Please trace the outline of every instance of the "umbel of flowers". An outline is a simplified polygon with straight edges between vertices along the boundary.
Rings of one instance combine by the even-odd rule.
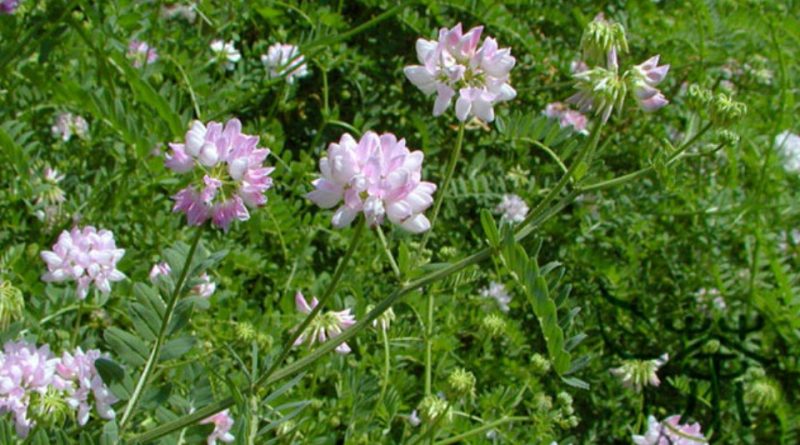
[[[387,216],[391,222],[412,233],[420,233],[429,229],[431,224],[423,213],[433,202],[432,194],[436,191],[436,185],[421,180],[422,163],[424,156],[422,152],[409,150],[404,139],[398,139],[391,133],[379,134],[369,131],[358,142],[350,134],[344,134],[338,143],[331,143],[325,156],[319,162],[321,177],[314,181],[315,190],[306,196],[321,208],[331,208],[344,201],[331,218],[335,228],[347,227],[362,211],[370,226],[380,225]]]
[[[4,346],[3,351],[0,355],[0,414],[11,413],[17,434],[22,437],[26,437],[33,426],[39,421],[49,421],[60,418],[71,410],[75,412],[78,423],[82,426],[88,422],[91,412],[91,401],[93,401],[98,415],[105,419],[114,419],[115,413],[112,406],[117,400],[104,383],[98,373],[94,364],[96,360],[104,356],[99,350],[82,351],[79,347],[74,353],[65,352],[61,358],[54,357],[47,345],[39,347],[26,341],[13,342],[9,341]]]
[[[659,422],[652,416],[648,416],[648,425],[647,430],[644,435],[634,435],[632,438],[635,445],[699,445],[708,443],[703,434],[699,423],[689,424],[680,424],[681,415],[673,415],[663,421]]]
[[[655,111],[668,104],[668,100],[656,86],[663,81],[669,71],[669,65],[659,65],[659,55],[653,56],[641,64],[634,66],[620,75],[619,68],[618,55],[629,50],[622,25],[606,20],[603,14],[599,14],[586,28],[581,41],[581,45],[587,69],[573,73],[577,92],[566,101],[575,105],[584,113],[591,111],[600,116],[604,123],[608,120],[614,108],[621,109],[629,91],[633,93],[633,97],[643,110],[649,112]]]
[[[516,91],[510,86],[509,74],[515,63],[515,59],[508,48],[500,48],[494,38],[487,37],[479,47],[483,27],[474,27],[464,34],[460,23],[451,29],[441,28],[437,40],[417,39],[416,50],[420,65],[406,66],[403,71],[411,82],[427,95],[437,95],[433,110],[434,117],[443,114],[449,107],[458,92],[455,108],[457,118],[462,122],[467,120],[469,116],[475,116],[486,122],[492,122],[495,116],[493,107],[496,103],[512,100],[516,95]]]
[[[194,173],[194,181],[172,197],[176,201],[172,211],[185,212],[189,225],[201,225],[210,219],[214,225],[227,231],[232,220],[249,220],[249,209],[263,206],[267,200],[265,193],[272,185],[272,180],[269,176],[274,168],[264,166],[264,162],[269,153],[268,149],[258,148],[259,137],[242,133],[240,120],[231,118],[225,125],[212,121],[205,125],[199,121],[194,121],[186,135],[184,143],[170,143],[171,152],[166,157],[166,166],[178,173]]]
[[[49,271],[42,276],[43,281],[50,282],[77,281],[77,295],[79,299],[86,299],[91,283],[105,295],[111,291],[111,283],[124,279],[125,275],[115,267],[123,256],[126,250],[117,248],[113,233],[107,230],[98,230],[92,226],[88,226],[81,229],[76,227],[69,231],[62,232],[52,251],[41,251],[41,257],[47,265]]]
[[[310,347],[317,341],[323,343],[330,338],[333,338],[339,335],[346,329],[354,325],[356,321],[349,308],[342,311],[329,311],[321,315],[316,317],[300,336],[295,341],[294,346],[298,346],[307,341]],[[296,309],[301,313],[307,315],[320,303],[314,296],[309,304],[301,292],[297,292],[295,298]],[[349,353],[351,349],[345,341],[334,349],[341,354]]]

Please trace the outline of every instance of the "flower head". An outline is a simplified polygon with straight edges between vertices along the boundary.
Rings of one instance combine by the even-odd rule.
[[[190,290],[189,294],[206,298],[210,297],[214,292],[216,288],[216,284],[212,281],[207,273],[204,272],[198,276],[200,283],[194,286]],[[164,262],[160,262],[155,264],[151,269],[149,276],[150,281],[154,284],[158,283],[159,276],[170,276],[172,271],[168,263]]]
[[[262,64],[266,67],[270,78],[285,76],[286,81],[291,84],[295,79],[305,77],[308,73],[307,66],[304,61],[304,56],[300,55],[298,47],[290,44],[286,44],[276,43],[269,47],[267,54],[261,55]]]
[[[441,28],[437,41],[422,39],[418,39],[416,45],[417,56],[420,64],[404,67],[405,76],[426,95],[437,95],[432,114],[438,116],[444,113],[449,107],[453,97],[458,96],[455,107],[457,118],[463,122],[470,116],[475,116],[484,121],[489,122],[493,121],[495,116],[493,106],[497,103],[511,100],[516,96],[516,92],[509,83],[509,74],[515,63],[515,59],[508,48],[499,48],[495,39],[487,37],[479,48],[483,27],[475,27],[464,33],[460,23],[451,29]]]
[[[69,141],[72,137],[74,135],[80,138],[84,138],[88,132],[88,123],[83,117],[69,113],[59,113],[56,117],[55,122],[51,129],[53,135],[61,139],[65,142]]]
[[[557,119],[561,128],[572,128],[572,130],[580,134],[588,134],[587,126],[589,121],[585,115],[578,111],[569,109],[568,106],[560,102],[554,102],[547,105],[543,113],[547,117],[553,119]]]
[[[12,14],[16,9],[20,0],[0,0],[0,14]]]
[[[634,435],[632,439],[635,445],[697,445],[706,444],[707,441],[701,431],[701,427],[699,423],[689,424],[680,424],[681,415],[673,415],[663,421],[659,422],[652,416],[648,416],[648,425],[647,430],[644,435]]]
[[[133,67],[140,68],[146,65],[154,63],[159,58],[155,48],[150,47],[148,43],[134,39],[129,42],[129,49],[127,54],[128,58],[133,60]]]
[[[105,357],[99,350],[89,350],[84,353],[80,347],[74,353],[64,352],[61,359],[56,366],[56,372],[67,384],[65,389],[67,394],[67,402],[70,407],[77,410],[77,419],[80,426],[85,425],[89,418],[91,410],[89,400],[90,394],[93,398],[98,415],[104,419],[115,419],[115,411],[111,406],[119,400],[110,391],[101,378],[95,366],[95,360]]]
[[[233,41],[224,42],[224,41],[218,39],[213,41],[210,45],[211,50],[215,53],[216,59],[222,63],[226,70],[231,71],[235,69],[235,64],[241,59],[241,55],[234,45]]]
[[[321,208],[331,208],[344,201],[331,218],[335,228],[347,227],[361,211],[371,226],[381,224],[386,216],[393,223],[412,233],[420,233],[430,229],[430,223],[423,213],[432,203],[436,185],[429,182],[421,181],[423,155],[421,151],[409,151],[403,138],[399,140],[391,133],[377,134],[371,131],[364,134],[357,143],[349,134],[344,134],[338,143],[331,143],[325,156],[319,162],[322,177],[312,182],[316,189],[306,196]]]
[[[655,55],[641,64],[635,66],[628,72],[631,79],[631,87],[634,95],[639,105],[644,111],[649,112],[655,111],[670,103],[656,86],[666,77],[670,67],[669,65],[658,65],[660,55]]]
[[[240,120],[231,118],[225,125],[211,121],[207,125],[195,120],[186,135],[184,143],[170,143],[171,153],[167,154],[165,165],[177,173],[184,173],[195,170],[197,179],[194,185],[189,185],[172,197],[175,201],[173,212],[185,212],[189,225],[201,225],[210,219],[214,225],[227,231],[232,220],[249,220],[249,208],[261,207],[268,201],[264,194],[272,185],[272,180],[269,176],[274,168],[264,166],[264,162],[269,153],[268,149],[258,148],[259,137],[242,133]]]
[[[609,70],[616,66],[616,54],[629,51],[624,28],[621,24],[607,20],[603,13],[599,13],[587,26],[584,30],[580,43],[583,54],[583,60],[593,65],[601,64],[607,61]]]
[[[191,3],[187,5],[177,4],[166,6],[168,5],[163,6],[161,12],[162,17],[169,19],[181,18],[185,20],[189,23],[195,23],[197,13],[195,9],[196,7],[195,3]]]
[[[229,410],[224,410],[201,421],[200,424],[206,424],[213,423],[215,427],[211,434],[207,437],[207,445],[216,445],[218,440],[225,443],[230,443],[234,441],[235,437],[230,432],[234,423],[233,419],[230,415]]]
[[[779,134],[775,137],[774,146],[781,156],[785,170],[792,172],[800,172],[800,136],[787,130]]]
[[[79,299],[85,299],[87,295],[90,284],[94,284],[97,289],[106,294],[110,292],[111,283],[124,279],[125,275],[116,268],[116,263],[124,256],[125,250],[116,247],[113,233],[107,230],[98,230],[91,226],[87,226],[82,229],[74,228],[70,231],[62,232],[52,251],[42,251],[41,256],[48,267],[48,272],[43,275],[42,279],[47,282],[61,282],[70,280],[77,281],[77,294]]]
[[[48,390],[54,379],[56,366],[58,359],[54,359],[47,345],[37,348],[34,344],[23,341],[16,342],[10,341],[5,343],[3,351],[0,355],[0,413],[11,413],[14,418],[16,432],[21,437],[26,437],[35,422],[30,418],[29,409],[32,395],[44,395]]]
[[[500,308],[504,312],[509,312],[509,304],[513,298],[508,293],[504,285],[495,281],[491,281],[488,287],[480,290],[480,295],[485,298],[491,298],[496,300]]]
[[[621,379],[624,386],[632,389],[638,393],[643,387],[648,385],[657,387],[661,384],[657,374],[658,369],[666,363],[669,358],[668,354],[664,354],[657,359],[649,360],[627,360],[619,367],[611,369],[610,372]]]
[[[496,207],[495,211],[502,214],[502,219],[512,223],[519,223],[524,221],[529,209],[524,200],[515,194],[504,194],[501,203]]]
[[[342,311],[329,311],[323,314],[318,315],[307,327],[303,333],[295,341],[294,346],[298,346],[307,341],[310,347],[318,340],[321,344],[330,338],[334,338],[341,334],[344,330],[355,324],[356,321],[349,308]],[[297,292],[295,298],[295,303],[298,311],[303,314],[309,314],[319,303],[316,297],[312,298],[310,305],[301,292]],[[337,346],[335,350],[341,354],[349,353],[351,350],[347,343],[345,342]]]
[[[603,122],[607,122],[614,108],[622,108],[627,92],[627,83],[616,71],[600,67],[596,67],[589,70],[574,74],[576,93],[567,99],[568,103],[576,105],[582,113],[586,113],[591,111],[600,116]]]
[[[373,327],[377,328],[380,327],[380,329],[387,332],[392,322],[395,320],[396,316],[392,308],[390,307],[385,311],[372,322]],[[371,306],[367,308],[367,313],[371,312],[374,307]]]

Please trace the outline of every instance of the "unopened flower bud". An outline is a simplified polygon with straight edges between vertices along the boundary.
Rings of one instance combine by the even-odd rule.
[[[392,308],[390,307],[376,318],[372,323],[373,327],[378,328],[387,332],[392,322],[395,320],[396,316]],[[367,313],[370,313],[374,309],[373,305],[367,306]]]
[[[474,397],[475,393],[476,379],[473,373],[461,368],[456,368],[449,376],[447,382],[450,389],[454,396],[459,397]]]
[[[496,314],[490,314],[483,318],[482,322],[482,326],[485,331],[492,337],[499,337],[505,333],[506,326],[506,322],[500,315]]]
[[[708,89],[700,86],[696,84],[692,84],[688,90],[688,98],[691,105],[695,108],[701,109],[706,107],[713,99],[713,93]]]
[[[248,342],[256,338],[256,333],[255,329],[251,323],[247,322],[240,322],[235,324],[235,334],[237,338],[241,341]]]
[[[704,344],[702,348],[703,352],[710,354],[718,352],[720,348],[720,343],[717,339],[712,339],[710,340]]]
[[[534,405],[538,411],[547,412],[553,409],[553,405],[552,398],[543,393],[538,393],[534,398]]]
[[[609,21],[605,19],[604,15],[600,13],[585,27],[580,44],[584,55],[583,60],[590,65],[599,65],[607,62],[611,66],[616,65],[616,55],[619,53],[624,53],[628,51],[628,46],[625,34],[625,29],[621,24]],[[614,57],[609,57],[610,53]]]
[[[780,390],[775,382],[767,378],[760,378],[748,383],[745,394],[745,400],[748,405],[754,405],[766,410],[773,408],[777,404],[780,399]]]
[[[0,330],[5,330],[10,323],[18,319],[22,316],[24,308],[24,299],[21,291],[12,285],[7,281],[0,279]]]
[[[726,129],[724,129],[717,132],[717,138],[720,144],[731,146],[735,146],[739,143],[740,137],[737,133]]]
[[[536,353],[532,355],[530,360],[532,369],[533,372],[538,375],[543,375],[548,373],[551,367],[549,360],[541,354]]]
[[[584,113],[592,112],[606,122],[615,108],[622,108],[628,89],[628,82],[615,71],[609,70],[600,67],[596,67],[590,70],[574,74],[576,93],[567,99],[567,102],[575,105]]]
[[[435,395],[428,395],[421,401],[419,408],[419,412],[423,421],[429,424],[436,422],[441,425],[448,423],[452,420],[453,413],[448,404],[447,401]]]
[[[638,393],[645,386],[660,386],[660,381],[657,375],[658,369],[666,363],[669,357],[668,354],[663,354],[660,358],[651,360],[625,360],[621,366],[611,369],[610,372],[621,379],[623,386],[631,388]]]
[[[724,94],[718,94],[714,99],[712,103],[711,114],[711,120],[720,125],[727,125],[743,117],[747,113],[747,108],[745,104],[734,100],[731,96]]]

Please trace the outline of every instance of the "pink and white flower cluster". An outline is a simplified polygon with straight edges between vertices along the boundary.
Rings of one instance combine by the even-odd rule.
[[[519,223],[525,220],[525,218],[529,210],[528,206],[522,198],[515,194],[504,194],[501,203],[499,203],[495,210],[500,213],[503,220],[513,223]]]
[[[321,344],[330,338],[334,338],[341,334],[344,330],[354,325],[356,321],[349,308],[342,311],[329,311],[324,314],[316,316],[303,333],[295,341],[294,346],[298,346],[307,341],[310,347],[318,340]],[[302,293],[298,291],[295,297],[296,310],[307,315],[320,303],[315,296],[309,305]],[[335,348],[336,352],[343,354],[349,353],[351,350],[347,343],[343,342]]]
[[[631,69],[632,85],[635,97],[639,105],[644,111],[649,112],[655,111],[667,105],[669,102],[660,90],[655,87],[663,81],[669,71],[670,65],[658,65],[660,56],[656,55],[641,64],[635,66]]]
[[[211,434],[207,437],[207,445],[216,445],[218,440],[224,443],[230,443],[234,441],[235,437],[230,432],[234,424],[234,420],[230,415],[229,410],[224,410],[201,421],[200,424],[208,424],[213,423],[215,427]]]
[[[109,391],[97,372],[93,362],[103,355],[97,350],[91,350],[84,353],[79,347],[74,354],[65,352],[61,359],[54,357],[47,345],[36,348],[35,344],[24,341],[15,342],[11,341],[5,343],[3,350],[0,354],[0,414],[11,413],[14,418],[16,432],[21,437],[26,437],[35,422],[33,418],[42,408],[30,406],[47,394],[54,393],[64,397],[67,405],[72,409],[77,410],[77,418],[80,425],[85,425],[89,418],[91,410],[89,402],[90,394],[93,399],[99,416],[105,419],[113,419],[116,414],[111,406],[118,399]]]
[[[322,176],[313,182],[316,189],[308,194],[308,198],[322,208],[331,208],[344,201],[331,218],[335,228],[347,227],[362,211],[369,225],[380,225],[387,215],[391,222],[412,233],[420,233],[430,229],[430,222],[423,213],[433,202],[432,194],[436,191],[436,184],[420,180],[424,154],[420,151],[409,151],[403,138],[398,140],[392,133],[379,134],[369,131],[358,142],[350,134],[344,134],[338,143],[330,143],[326,156],[320,159],[319,165]]]
[[[610,369],[611,374],[619,378],[624,386],[633,390],[639,392],[646,386],[650,386],[659,387],[660,381],[657,372],[669,359],[669,355],[666,353],[656,359],[648,360],[626,360],[620,367]]]
[[[635,445],[700,445],[708,443],[703,434],[699,423],[687,424],[680,424],[681,415],[673,415],[661,422],[657,421],[653,416],[648,416],[648,428],[644,435],[634,435],[632,439]]]
[[[577,133],[586,135],[588,132],[587,128],[588,120],[584,114],[578,111],[570,109],[567,105],[561,102],[554,102],[547,105],[543,113],[547,117],[553,119],[557,119],[561,128],[567,128],[571,127]]]
[[[231,118],[225,125],[211,121],[207,125],[195,120],[186,135],[184,143],[170,143],[171,152],[166,155],[166,166],[178,173],[199,172],[203,178],[195,185],[189,185],[173,196],[175,203],[173,211],[185,212],[189,225],[201,225],[210,219],[214,225],[227,231],[232,220],[249,220],[248,208],[256,208],[264,205],[267,199],[264,193],[272,186],[272,180],[269,176],[274,168],[264,166],[264,162],[269,153],[268,149],[258,148],[259,137],[242,133],[240,120]]]
[[[201,283],[196,285],[191,288],[190,293],[200,297],[207,298],[213,295],[217,285],[211,280],[208,274],[204,272],[199,276]],[[172,270],[168,263],[164,262],[160,262],[153,266],[149,274],[149,278],[152,283],[156,284],[159,276],[167,276],[171,274]]]
[[[51,129],[53,135],[65,142],[69,141],[72,137],[74,135],[80,138],[84,138],[89,130],[87,121],[83,117],[69,113],[59,113],[56,117],[55,122]]]
[[[134,39],[130,41],[128,49],[127,57],[132,60],[135,68],[140,68],[146,65],[151,64],[158,60],[158,55],[156,49],[150,46],[148,43]]]
[[[86,298],[90,285],[94,284],[97,289],[106,294],[111,291],[111,283],[123,280],[126,276],[116,268],[118,262],[123,256],[126,250],[117,248],[113,233],[107,230],[98,230],[92,226],[87,226],[82,229],[76,227],[69,231],[62,232],[52,251],[43,251],[40,255],[47,265],[49,271],[43,275],[42,279],[47,282],[60,282],[73,280],[77,282],[77,296],[81,300]]]
[[[309,73],[304,58],[300,53],[298,47],[290,44],[275,43],[268,48],[267,54],[261,55],[261,61],[267,70],[270,78],[275,78],[284,75],[287,83],[292,84],[296,79],[304,77]]]
[[[460,23],[451,29],[443,28],[439,31],[438,40],[418,39],[416,43],[417,55],[420,64],[404,67],[405,76],[426,95],[437,95],[432,114],[438,116],[444,113],[449,107],[453,97],[458,93],[455,108],[457,118],[463,122],[470,116],[475,116],[484,121],[493,122],[495,115],[493,107],[497,103],[511,100],[516,96],[516,92],[509,83],[509,73],[516,63],[509,48],[499,48],[495,38],[487,37],[479,48],[483,27],[474,27],[464,34]]]
[[[502,312],[508,312],[510,308],[509,307],[512,298],[502,283],[491,281],[489,286],[480,290],[480,295],[485,298],[495,299]]]

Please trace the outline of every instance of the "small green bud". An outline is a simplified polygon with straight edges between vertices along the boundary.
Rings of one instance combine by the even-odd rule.
[[[571,407],[573,402],[573,399],[569,393],[563,391],[558,393],[557,398],[558,403],[562,405],[563,406],[567,406]]]
[[[10,323],[18,319],[22,316],[24,309],[24,300],[22,292],[7,281],[0,279],[0,330],[5,330]]]
[[[780,389],[775,382],[768,378],[760,378],[753,381],[748,384],[745,393],[745,401],[750,405],[754,405],[765,410],[773,409],[779,401],[781,397]]]
[[[584,62],[590,65],[598,65],[606,63],[609,53],[623,53],[629,51],[624,28],[621,24],[609,21],[605,19],[604,15],[600,13],[585,27],[580,44],[583,54]]]
[[[711,117],[712,121],[720,125],[727,125],[743,117],[747,113],[747,108],[745,104],[734,100],[731,96],[721,93],[716,96],[711,104]]]
[[[552,411],[553,405],[552,398],[543,393],[538,393],[534,398],[534,403],[538,411],[547,412]]]
[[[461,368],[456,368],[449,376],[447,381],[450,391],[457,397],[474,397],[475,395],[476,379],[473,373]]]
[[[264,333],[260,332],[256,334],[256,340],[260,347],[266,349],[270,349],[273,345],[274,341],[273,337]]]
[[[296,427],[295,422],[291,420],[287,420],[279,425],[275,432],[278,437],[285,437],[292,433]]]
[[[453,414],[447,402],[436,395],[429,395],[424,398],[420,404],[419,409],[420,414],[423,421],[429,424],[438,421],[439,425],[451,422]]]
[[[256,333],[255,329],[251,323],[247,322],[239,322],[235,324],[235,334],[237,338],[241,341],[248,342],[256,338]]]
[[[717,138],[720,144],[731,146],[735,146],[739,143],[740,137],[737,133],[726,129],[724,129],[717,132]]]
[[[551,365],[549,360],[541,354],[536,353],[532,355],[531,360],[532,371],[538,375],[545,375],[550,371]]]
[[[483,318],[482,322],[482,326],[484,330],[488,332],[491,337],[498,337],[504,334],[506,329],[506,321],[500,316],[496,314],[490,314]]]
[[[706,107],[713,99],[713,93],[708,89],[700,86],[696,84],[691,84],[688,90],[688,96],[690,104],[694,107],[702,109]]]
[[[704,344],[702,348],[703,352],[711,354],[714,353],[718,352],[720,348],[720,343],[717,339],[712,339],[710,340]]]

